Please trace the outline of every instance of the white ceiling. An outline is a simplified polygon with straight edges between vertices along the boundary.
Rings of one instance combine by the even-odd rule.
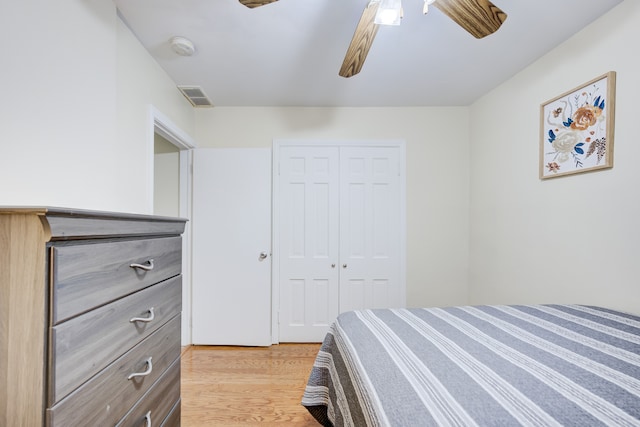
[[[114,0],[122,18],[150,53],[176,84],[200,86],[216,106],[453,106],[468,105],[586,26],[623,0],[491,0],[509,16],[498,32],[483,39],[477,40],[434,7],[424,17],[421,0],[403,0],[404,16],[401,26],[380,28],[360,75],[345,79],[337,74],[360,16],[368,0],[280,0],[275,3],[250,10],[235,0]],[[196,53],[190,57],[179,56],[171,50],[169,40],[174,36],[184,36],[196,45]]]

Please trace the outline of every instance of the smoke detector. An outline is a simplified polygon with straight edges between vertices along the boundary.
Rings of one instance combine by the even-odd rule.
[[[183,37],[177,36],[170,39],[170,44],[174,52],[182,56],[190,56],[194,54],[195,50],[195,46],[191,41]]]

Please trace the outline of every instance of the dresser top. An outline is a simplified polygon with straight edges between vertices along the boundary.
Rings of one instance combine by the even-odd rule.
[[[129,236],[151,236],[178,235],[183,233],[187,220],[183,218],[127,213],[40,206],[0,206],[0,219],[5,215],[34,215],[40,218],[44,226],[50,232],[51,240],[71,240],[91,238],[105,238]]]
[[[30,213],[40,215],[71,216],[94,217],[115,218],[113,217],[124,218],[129,218],[143,220],[151,220],[184,222],[188,221],[183,218],[141,214],[105,211],[92,210],[45,206],[4,206],[0,205],[0,214],[8,214],[17,213],[26,214]]]

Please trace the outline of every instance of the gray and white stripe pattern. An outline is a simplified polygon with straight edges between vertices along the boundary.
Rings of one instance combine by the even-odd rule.
[[[474,306],[421,309],[388,309],[355,311],[341,314],[325,339],[309,379],[302,403],[321,424],[330,426],[640,426],[640,317],[602,308],[573,305],[530,305],[526,306]]]

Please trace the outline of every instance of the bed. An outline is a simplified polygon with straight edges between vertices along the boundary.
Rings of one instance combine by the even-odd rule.
[[[331,327],[318,353],[304,392],[302,403],[318,422],[325,426],[563,426],[640,426],[640,317],[604,308],[578,305],[514,305],[510,306],[466,306],[445,308],[360,310],[342,313]]]

